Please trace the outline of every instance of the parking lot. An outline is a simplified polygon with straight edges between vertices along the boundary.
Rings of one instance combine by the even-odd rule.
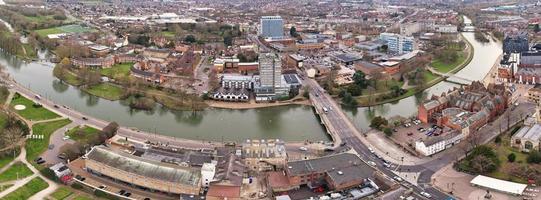
[[[438,136],[446,132],[451,131],[447,128],[443,129],[433,124],[426,124],[422,123],[418,120],[412,120],[412,122],[408,122],[396,128],[396,132],[390,137],[396,142],[401,144],[400,145],[404,147],[414,151],[415,141],[429,139],[427,138]]]

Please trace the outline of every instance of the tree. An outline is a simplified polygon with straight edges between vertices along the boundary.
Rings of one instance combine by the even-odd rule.
[[[497,144],[500,144],[501,142],[501,138],[502,137],[498,136],[496,137],[494,142]]]
[[[399,86],[395,85],[392,85],[390,89],[393,97],[397,97],[397,96],[401,95],[401,88]]]
[[[233,39],[231,35],[229,34],[228,34],[223,37],[224,43],[226,47],[228,46],[232,46],[233,44]]]
[[[356,84],[353,84],[349,85],[346,89],[346,90],[350,95],[354,96],[358,96],[362,94],[362,87]]]
[[[383,129],[381,128],[388,125],[388,123],[387,119],[384,119],[386,118],[379,116],[375,116],[377,117],[374,117],[371,121],[370,127],[378,130],[379,130]]]
[[[74,160],[83,155],[84,151],[84,146],[77,142],[75,143],[65,144],[65,145],[61,147],[59,151],[64,154],[65,154],[66,158],[66,159],[73,160]]]
[[[387,137],[393,136],[392,135],[393,133],[391,128],[389,127],[385,127],[383,130],[383,131]]]
[[[290,29],[290,36],[293,37],[298,37],[299,35],[297,32],[296,28],[294,27],[296,26],[292,26]]]
[[[466,170],[467,170],[473,173],[488,173],[493,171],[497,169],[500,163],[497,155],[491,147],[486,145],[480,145],[473,148],[471,152],[467,155],[463,162],[465,163]]]
[[[342,103],[347,106],[350,107],[356,107],[358,104],[357,100],[354,98],[353,97],[349,92],[345,91],[343,92],[341,92],[342,99]]]
[[[516,159],[516,155],[513,153],[509,153],[511,154],[508,154],[507,158],[508,162],[514,162]]]
[[[363,89],[367,87],[367,83],[366,76],[363,71],[358,70],[360,71],[356,71],[353,76],[354,83],[359,86]]]
[[[190,43],[194,43],[198,40],[194,37],[196,36],[191,35],[187,35],[184,39],[185,42]]]
[[[534,32],[537,33],[541,31],[541,29],[539,24],[540,23],[534,25]]]
[[[541,163],[541,153],[539,151],[533,150],[528,154],[527,161],[529,163],[533,163],[537,164]]]
[[[472,168],[478,173],[488,173],[493,171],[497,168],[495,163],[490,159],[483,155],[478,155],[480,156],[476,156],[471,162],[472,164]]]

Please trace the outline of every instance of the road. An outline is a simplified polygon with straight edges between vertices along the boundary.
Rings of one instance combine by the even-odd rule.
[[[43,98],[38,100],[34,97],[38,94],[13,81],[11,81],[11,90],[15,91],[28,98],[36,100],[44,107],[64,117],[66,117],[73,121],[73,124],[81,125],[84,124],[99,129],[101,129],[109,124],[109,122],[92,117],[84,114],[65,106],[57,105],[50,100]],[[174,146],[197,149],[206,148],[214,148],[222,145],[222,143],[205,141],[206,142],[199,141],[159,135],[155,133],[146,132],[121,126],[117,131],[117,135],[135,139],[141,141],[150,141],[154,143],[168,144]]]
[[[325,124],[332,133],[335,142],[338,140],[354,149],[364,161],[372,161],[376,163],[376,167],[379,171],[392,178],[392,177],[397,176],[392,172],[390,168],[385,167],[383,159],[378,159],[375,155],[371,153],[366,144],[361,141],[360,137],[364,137],[351,122],[347,116],[342,111],[341,107],[334,101],[330,95],[324,92],[325,91],[315,80],[309,79],[303,82],[311,88],[310,95],[310,99],[314,104],[315,109],[320,109],[322,117],[326,118],[328,123]],[[408,183],[404,182],[403,183],[406,187],[413,188],[416,193],[419,193],[425,191],[431,194],[433,199],[448,199],[449,195],[443,193],[424,182],[418,186],[414,186]],[[424,173],[428,178],[428,184],[432,175],[438,168],[433,171],[428,171]],[[424,165],[417,165],[412,168],[420,170],[425,169]],[[328,108],[328,112],[323,111],[323,107]],[[393,167],[398,165],[392,164]]]

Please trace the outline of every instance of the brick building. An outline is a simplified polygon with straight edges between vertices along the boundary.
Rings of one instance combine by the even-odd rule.
[[[440,96],[434,96],[429,100],[419,106],[418,111],[418,118],[425,123],[437,123],[461,131],[474,131],[494,118],[498,115],[504,112],[508,105],[510,93],[503,84],[491,84],[486,87],[480,82],[476,81],[470,85],[460,88],[455,88],[454,90],[444,93]]]

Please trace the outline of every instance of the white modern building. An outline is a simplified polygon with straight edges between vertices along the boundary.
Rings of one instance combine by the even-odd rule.
[[[415,142],[415,150],[421,154],[425,156],[429,156],[435,154],[453,146],[454,145],[460,143],[464,136],[461,132],[455,131],[454,131],[441,136],[435,136],[425,140],[420,140]]]
[[[262,16],[260,20],[260,36],[264,37],[265,38],[280,38],[284,36],[284,32],[283,30],[284,24],[283,20],[281,16]]]
[[[222,76],[221,83],[222,87],[226,88],[243,89],[252,89],[253,82],[253,78],[252,76],[248,76],[235,74],[225,74]]]
[[[388,47],[388,51],[392,53],[398,54],[402,54],[410,52],[414,50],[415,48],[415,44],[414,37],[410,36],[406,36],[398,34],[392,33],[381,33],[379,37],[379,39],[383,41]]]

